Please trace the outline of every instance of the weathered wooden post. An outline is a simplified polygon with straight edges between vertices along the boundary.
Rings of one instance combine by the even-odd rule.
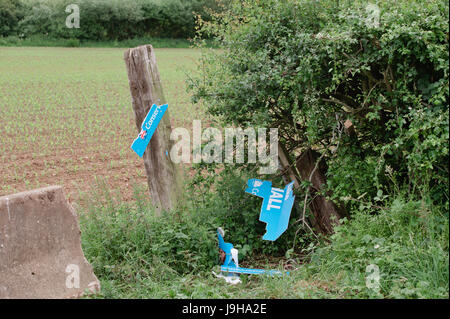
[[[283,178],[285,182],[294,181],[294,188],[299,188],[301,181],[308,181],[312,183],[309,189],[310,194],[305,196],[304,202],[297,202],[297,207],[304,211],[300,219],[304,222],[309,221],[311,225],[318,233],[327,234],[333,233],[334,226],[338,225],[338,220],[348,215],[343,205],[339,206],[329,200],[324,196],[315,194],[326,184],[326,174],[327,170],[326,163],[320,158],[320,154],[310,149],[303,151],[301,155],[297,157],[296,161],[291,164],[286,151],[282,144],[278,143],[278,151],[282,172]],[[308,198],[310,199],[309,207],[313,215],[307,218],[304,215]]]
[[[313,226],[319,233],[326,234],[331,234],[334,232],[334,228],[338,223],[339,219],[347,216],[347,212],[343,206],[340,207],[324,196],[316,194],[326,185],[326,179],[327,165],[321,158],[319,153],[311,149],[306,149],[301,155],[297,157],[296,166],[302,180],[311,182],[311,187],[309,188],[311,195],[311,201],[309,205],[313,219],[311,219]]]
[[[170,160],[169,155],[172,144],[170,140],[170,132],[171,128],[169,110],[164,115],[155,132],[143,156],[147,177],[151,199],[158,211],[162,210],[169,210],[175,208],[180,194],[178,183],[178,175],[177,170],[172,161]],[[153,104],[161,105],[166,103],[160,78],[153,47],[150,45],[144,45],[126,51],[124,55],[128,76],[133,108],[135,115],[136,126],[138,133],[141,131],[141,125],[152,105]]]

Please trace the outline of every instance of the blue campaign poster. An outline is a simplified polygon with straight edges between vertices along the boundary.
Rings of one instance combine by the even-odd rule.
[[[274,188],[270,181],[264,181],[257,179],[249,179],[247,185],[246,192],[263,198],[263,201],[259,220],[266,223],[266,232],[263,238],[264,240],[275,241],[282,233],[286,231],[288,224],[295,197],[292,190],[294,182],[289,183],[284,189]]]
[[[157,127],[168,107],[168,104],[158,106],[155,104],[153,104],[148,113],[141,126],[141,131],[138,136],[131,145],[131,149],[135,151],[140,157],[142,157],[155,131]]]

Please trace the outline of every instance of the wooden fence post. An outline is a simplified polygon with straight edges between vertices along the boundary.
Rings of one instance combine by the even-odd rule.
[[[172,144],[170,137],[171,126],[170,121],[169,110],[167,110],[157,128],[143,156],[147,177],[151,199],[157,211],[168,210],[175,208],[180,195],[180,191],[178,185],[178,179],[179,175],[176,168],[170,159],[169,155]],[[141,125],[152,105],[153,104],[161,105],[166,103],[160,78],[153,47],[150,45],[146,45],[126,50],[124,55],[128,76],[133,108],[135,115],[136,126],[138,134],[141,130]]]

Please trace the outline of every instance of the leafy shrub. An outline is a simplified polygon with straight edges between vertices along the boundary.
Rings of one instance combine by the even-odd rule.
[[[408,201],[400,197],[392,201],[390,208],[382,211],[376,215],[369,214],[367,210],[362,210],[354,214],[352,220],[346,221],[336,228],[336,232],[331,238],[331,244],[322,246],[313,253],[308,268],[312,277],[334,282],[341,292],[360,297],[411,298],[449,298],[449,230],[448,213],[443,215],[428,203],[421,201]],[[366,282],[368,274],[365,270],[368,265],[375,265],[379,268],[380,278],[380,291],[367,289]]]
[[[202,31],[208,36],[212,35],[223,50],[205,51],[198,76],[188,82],[195,102],[202,102],[212,116],[229,125],[278,128],[280,143],[287,149],[292,163],[304,150],[311,148],[321,153],[328,166],[327,187],[333,199],[345,202],[351,214],[328,240],[311,254],[311,263],[305,266],[311,279],[329,282],[342,297],[433,298],[448,298],[448,228],[448,187],[449,89],[448,2],[439,0],[426,2],[414,1],[378,2],[376,7],[367,5],[367,1],[282,1],[270,0],[248,1],[233,1],[229,11],[215,15],[212,22],[201,22]],[[211,195],[216,203],[215,210],[224,212],[223,218],[236,225],[236,231],[246,230],[250,237],[255,237],[256,226],[244,216],[234,217],[231,212],[238,207],[242,214],[252,207],[239,206],[226,208],[240,202],[237,189],[227,190],[216,183],[214,190],[222,200]],[[366,287],[366,266],[377,264],[381,273],[381,288],[379,294]],[[314,246],[302,246],[304,254]],[[226,184],[232,187],[232,183],[225,177]],[[237,239],[244,240],[244,232]],[[380,16],[372,15],[379,9]]]
[[[17,29],[19,22],[23,17],[23,8],[20,0],[0,0],[0,36],[4,36],[4,37],[9,35],[16,34]]]
[[[193,37],[195,33],[195,14],[200,14],[208,21],[209,14],[205,8],[214,9],[218,8],[215,0],[196,0],[192,1],[182,0],[125,0],[78,0],[74,1],[60,0],[49,1],[43,0],[0,0],[0,35],[5,37],[20,33],[26,36],[43,35],[53,38],[76,38],[80,40],[121,40],[139,37],[157,37],[184,38]],[[80,9],[80,28],[67,28],[65,23],[68,15],[65,11],[68,4],[77,4]]]
[[[66,46],[69,47],[79,47],[80,45],[80,40],[76,39],[68,39],[66,42]]]
[[[290,1],[260,0],[256,1],[234,1],[228,11],[215,15],[212,23],[204,22],[201,26],[205,35],[214,35],[216,40],[224,49],[219,51],[208,51],[202,60],[201,74],[190,82],[195,102],[202,100],[210,113],[225,122],[241,126],[262,126],[278,128],[280,142],[288,150],[292,162],[305,149],[312,148],[320,152],[328,165],[328,187],[334,199],[347,201],[349,210],[358,208],[359,202],[353,199],[372,201],[380,191],[385,195],[392,196],[404,189],[418,198],[429,196],[444,209],[448,209],[448,184],[449,90],[448,2],[440,0],[430,1],[385,1],[377,3],[380,14],[378,21],[366,1]],[[349,133],[346,128],[350,120],[355,134]]]

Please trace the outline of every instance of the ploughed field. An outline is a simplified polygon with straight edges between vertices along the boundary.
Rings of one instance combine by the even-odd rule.
[[[69,201],[77,200],[87,193],[100,182],[118,193],[123,201],[132,199],[134,186],[147,187],[143,162],[129,147],[137,135],[123,54],[126,49],[92,48],[0,48],[0,196],[55,184],[62,185]],[[201,113],[200,108],[192,105],[186,90],[186,74],[195,70],[201,53],[194,49],[156,49],[156,57],[173,126],[191,127],[193,119]]]

